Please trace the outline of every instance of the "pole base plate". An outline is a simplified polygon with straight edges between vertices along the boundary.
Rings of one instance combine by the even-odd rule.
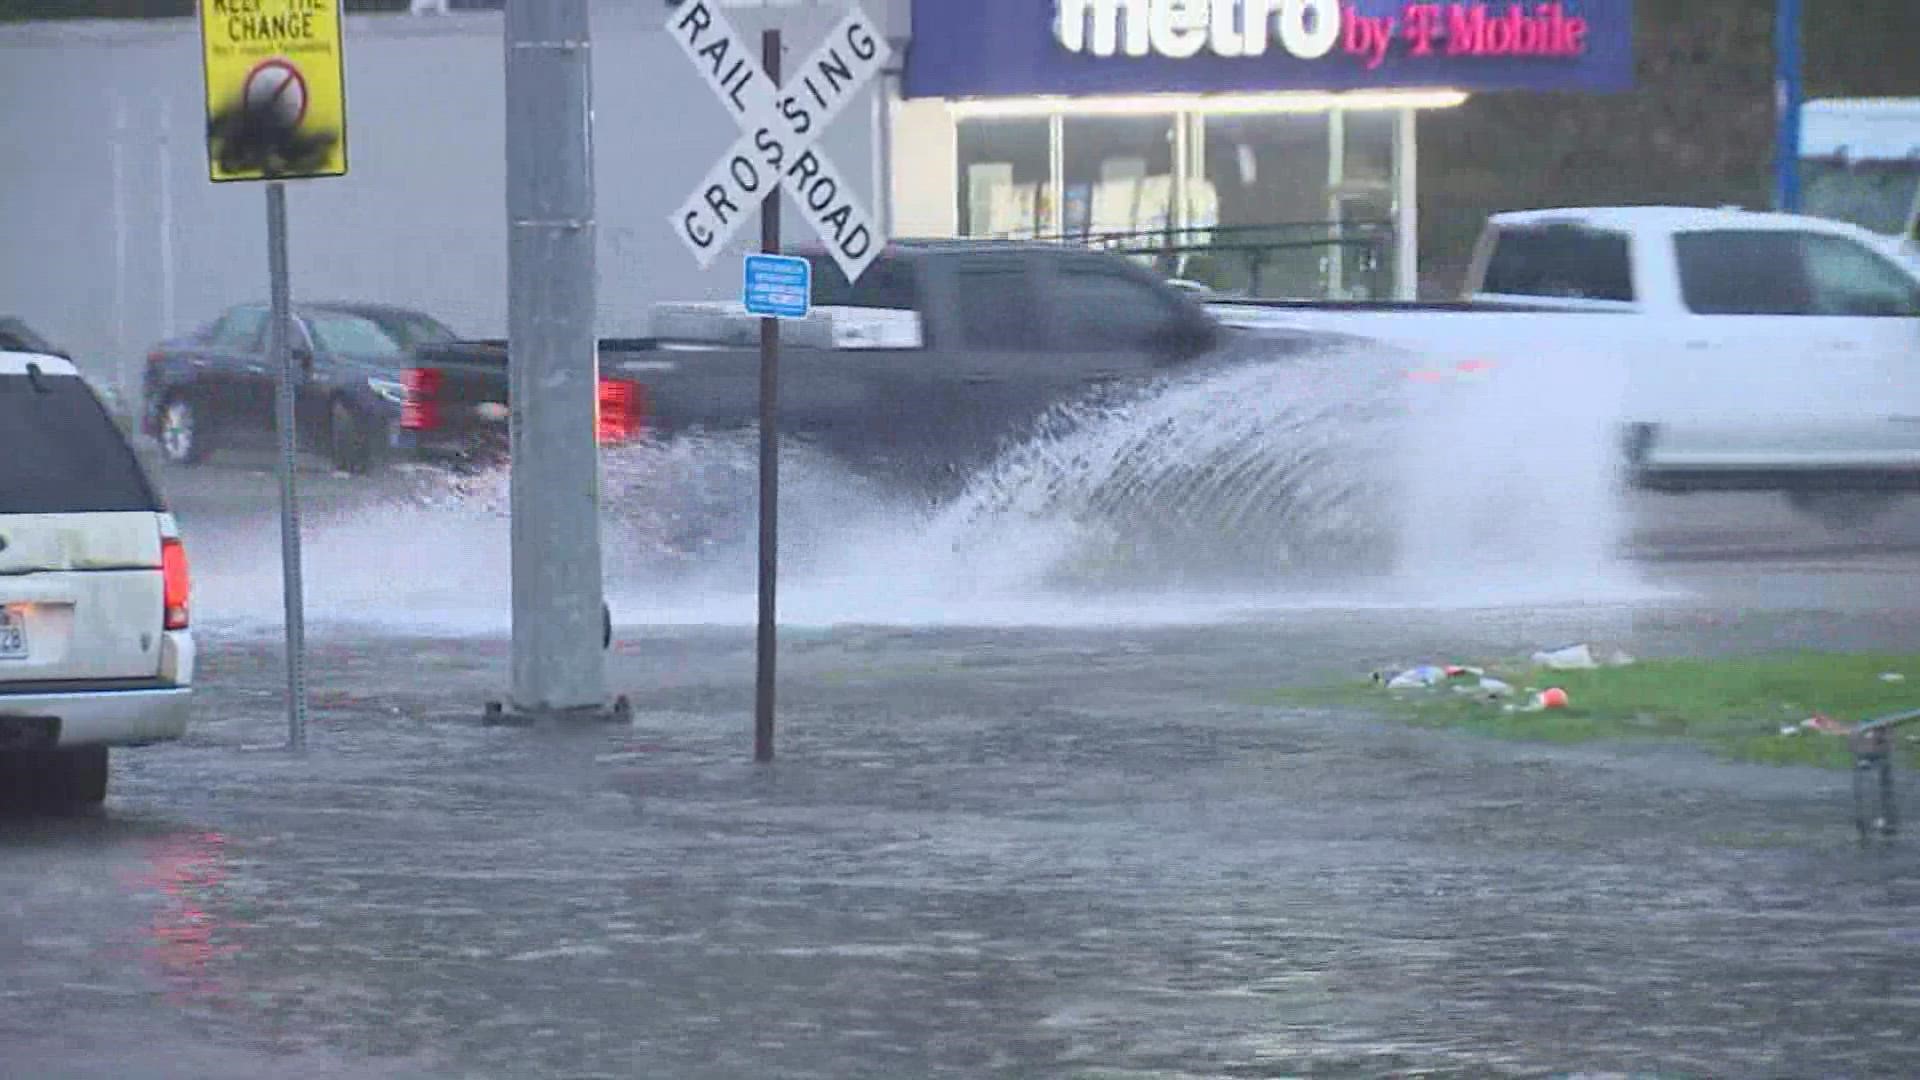
[[[483,723],[489,726],[502,726],[531,728],[563,725],[570,726],[605,723],[628,724],[632,722],[632,708],[628,696],[620,695],[608,706],[552,709],[525,709],[500,700],[488,701],[484,706]]]

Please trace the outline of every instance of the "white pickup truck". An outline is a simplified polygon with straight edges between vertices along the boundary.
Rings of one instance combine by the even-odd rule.
[[[1848,224],[1806,216],[1683,207],[1607,207],[1536,210],[1495,215],[1487,223],[1469,271],[1466,300],[1454,303],[1222,301],[1212,307],[1224,323],[1338,331],[1425,353],[1470,350],[1504,364],[1556,353],[1605,357],[1622,363],[1621,423],[1631,482],[1641,489],[1677,493],[1709,490],[1778,492],[1831,525],[1847,527],[1871,517],[1906,492],[1920,491],[1920,278],[1891,257],[1874,234]]]

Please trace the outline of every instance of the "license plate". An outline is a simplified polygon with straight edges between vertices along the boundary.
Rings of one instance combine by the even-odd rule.
[[[14,608],[0,608],[0,660],[25,659],[28,655],[28,648],[24,612]]]

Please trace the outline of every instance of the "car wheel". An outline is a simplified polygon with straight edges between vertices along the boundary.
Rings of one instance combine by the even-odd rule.
[[[373,459],[373,450],[365,425],[344,400],[335,399],[330,410],[329,425],[330,459],[335,468],[345,473],[360,474],[370,470]]]
[[[103,745],[53,751],[53,760],[47,774],[56,806],[64,808],[81,808],[97,806],[104,802],[109,784],[109,749]]]
[[[161,407],[158,438],[164,459],[170,464],[181,465],[197,464],[205,460],[208,452],[196,407],[192,401],[183,397],[171,397]]]
[[[108,748],[102,745],[66,749],[22,751],[0,755],[0,796],[8,809],[38,812],[68,812],[98,807],[104,802],[108,786],[109,764]]]
[[[1843,492],[1821,493],[1795,492],[1788,495],[1789,505],[1796,511],[1817,521],[1830,530],[1837,532],[1850,532],[1864,528],[1877,520],[1894,505],[1897,495],[1881,492]]]

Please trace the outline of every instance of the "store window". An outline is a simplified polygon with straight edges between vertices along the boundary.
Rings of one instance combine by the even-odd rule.
[[[1061,127],[1064,195],[1062,230],[1070,236],[1163,233],[1171,224],[1175,182],[1175,119],[1171,114],[1151,116],[1066,116]]]
[[[1014,238],[1062,236],[1133,254],[1163,274],[1191,280],[1225,293],[1264,297],[1375,299],[1395,295],[1400,252],[1398,160],[1401,114],[1392,110],[1207,114],[1075,115],[1070,109],[1051,117],[969,117],[957,122],[960,234],[973,237]]]
[[[1051,214],[1049,123],[1045,118],[994,118],[965,119],[957,124],[958,159],[959,227],[962,236],[1002,238],[1029,238],[1046,231]]]
[[[1340,299],[1377,299],[1391,294],[1394,245],[1394,162],[1397,113],[1379,110],[1350,110],[1341,112],[1337,122],[1341,151],[1335,172],[1329,218],[1336,226],[1337,248],[1329,253],[1327,295]]]
[[[1357,187],[1391,190],[1394,176],[1394,150],[1397,113],[1384,110],[1343,110],[1340,120],[1343,143],[1341,174],[1343,183]]]
[[[1323,296],[1328,234],[1329,123],[1326,114],[1209,115],[1200,122],[1197,142],[1198,189],[1212,203],[1215,224],[1207,257],[1189,260],[1184,274],[1222,291],[1267,296]]]

